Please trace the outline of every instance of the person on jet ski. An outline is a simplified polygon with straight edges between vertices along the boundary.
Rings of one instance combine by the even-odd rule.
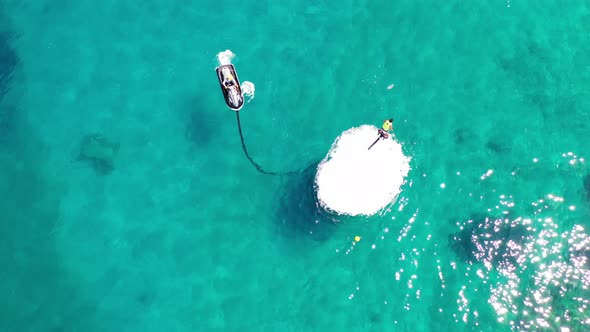
[[[230,71],[227,67],[225,67],[222,69],[223,79],[224,77],[223,84],[226,89],[230,89],[231,87],[235,86],[236,83],[234,78]]]

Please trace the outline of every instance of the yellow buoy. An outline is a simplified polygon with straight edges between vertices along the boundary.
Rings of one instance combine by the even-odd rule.
[[[355,236],[354,239],[357,243],[358,242],[361,240],[361,237],[359,236]]]

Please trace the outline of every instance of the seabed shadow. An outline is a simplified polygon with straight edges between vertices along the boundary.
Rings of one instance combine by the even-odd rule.
[[[1,101],[8,88],[8,84],[11,78],[14,69],[19,61],[18,57],[13,49],[11,45],[12,36],[8,33],[0,30],[0,99]]]
[[[191,143],[193,147],[203,147],[209,145],[216,136],[216,132],[221,125],[215,125],[215,123],[219,124],[223,123],[224,119],[220,114],[206,107],[205,98],[201,95],[196,95],[190,97],[183,101],[179,108],[179,114],[181,118],[185,123],[185,138]]]
[[[0,4],[0,77],[0,174],[0,267],[0,299],[0,331],[98,331],[99,322],[93,319],[99,302],[84,295],[85,290],[79,285],[75,276],[71,275],[65,266],[56,245],[56,235],[60,226],[60,212],[61,186],[45,174],[44,166],[43,143],[21,113],[21,103],[18,93],[12,93],[26,84],[21,84],[14,90],[12,86],[15,71],[20,73],[21,62],[12,46],[13,34],[4,30],[2,26],[6,21]]]
[[[589,204],[590,202],[590,174],[588,174],[584,177],[583,182],[583,186],[585,195],[588,202]]]
[[[317,166],[317,162],[311,167],[309,167],[302,173],[291,177],[282,188],[281,192],[278,196],[280,199],[276,218],[277,222],[277,232],[283,236],[289,238],[297,238],[305,236],[317,242],[323,242],[329,240],[332,235],[336,230],[337,224],[337,220],[323,209],[317,200],[314,182]]]
[[[12,36],[10,33],[0,30],[0,142],[7,142],[12,134],[14,134],[15,117],[16,117],[17,108],[14,104],[7,102],[10,83],[15,68],[19,62],[18,56],[11,45]],[[2,16],[0,13],[0,20]]]

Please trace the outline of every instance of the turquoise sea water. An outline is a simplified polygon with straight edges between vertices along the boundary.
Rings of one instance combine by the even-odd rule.
[[[2,1],[0,8],[0,331],[526,331],[587,330],[590,317],[590,240],[587,235],[590,215],[590,68],[590,6],[587,1],[313,1],[127,1]],[[412,160],[410,174],[395,205],[381,215],[368,218],[347,218],[336,225],[327,223],[315,207],[312,171],[297,176],[275,177],[258,174],[242,153],[233,112],[225,107],[215,75],[216,53],[232,49],[240,79],[256,83],[256,96],[240,113],[248,149],[257,162],[274,171],[301,169],[325,156],[334,139],[346,129],[395,117],[395,134]],[[81,141],[97,133],[117,147],[111,172],[79,159]]]

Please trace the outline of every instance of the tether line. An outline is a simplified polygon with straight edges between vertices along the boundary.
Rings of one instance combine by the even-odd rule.
[[[257,171],[263,174],[275,176],[290,175],[300,174],[305,172],[314,166],[315,166],[316,162],[311,164],[303,170],[293,171],[279,172],[269,171],[265,170],[262,166],[255,162],[248,152],[245,142],[242,130],[240,121],[239,112],[235,112],[236,114],[237,124],[239,132],[242,148],[244,153],[251,164],[255,167]]]

